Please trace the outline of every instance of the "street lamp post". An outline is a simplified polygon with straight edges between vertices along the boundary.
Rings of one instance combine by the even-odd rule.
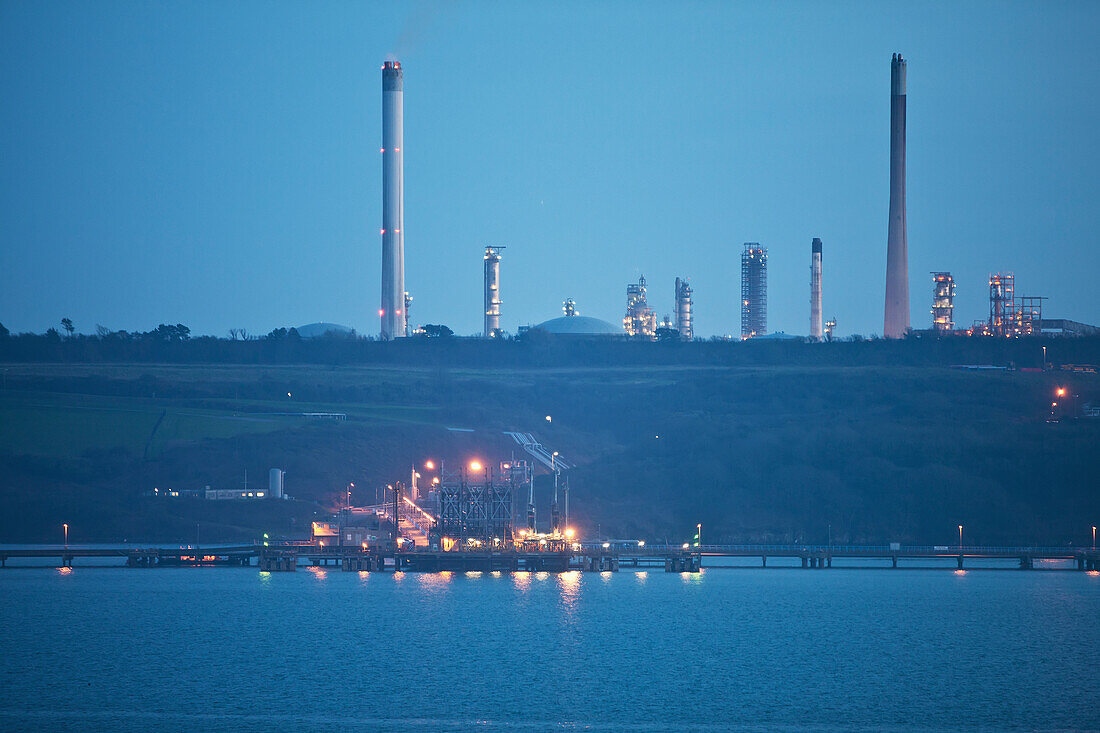
[[[68,548],[68,538],[67,540],[68,532],[68,524],[64,522],[63,526],[64,534],[64,543],[66,552]],[[1095,527],[1094,530],[1094,538],[1095,536]],[[1095,545],[1095,540],[1094,543]]]
[[[1096,546],[1096,534],[1097,528],[1094,524],[1091,529],[1092,529],[1092,548],[1095,552]]]
[[[959,539],[959,548],[961,553],[963,542],[963,525],[958,525]]]
[[[555,532],[559,531],[560,519],[558,512],[558,482],[559,476],[556,467],[556,458],[559,453],[555,451],[551,455],[552,470],[554,477],[554,485],[552,507],[552,521],[551,532]]]

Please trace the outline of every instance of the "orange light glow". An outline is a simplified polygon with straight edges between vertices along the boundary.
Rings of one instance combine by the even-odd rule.
[[[429,470],[433,470],[435,467],[435,463],[431,460],[429,460],[425,462],[425,469]]]
[[[1059,387],[1056,391],[1056,395],[1059,397],[1064,396],[1066,392],[1065,388]]]
[[[572,528],[568,528],[565,532],[565,536],[570,539],[574,537],[575,533],[573,529]]]
[[[480,471],[482,468],[482,464],[478,461],[475,460],[470,462],[469,466],[470,470],[475,471]]]

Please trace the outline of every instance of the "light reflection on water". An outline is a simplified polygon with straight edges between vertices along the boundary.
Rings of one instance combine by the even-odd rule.
[[[327,572],[269,573],[253,570],[120,569],[0,572],[0,620],[6,652],[19,656],[19,667],[0,668],[0,729],[195,729],[233,731],[258,727],[293,730],[328,722],[338,730],[408,729],[412,731],[582,728],[591,730],[776,729],[879,730],[915,720],[926,729],[1100,728],[1093,687],[1066,684],[1065,679],[1091,679],[1097,650],[1094,620],[1100,613],[1100,572],[968,572],[963,576],[941,570],[815,572],[714,570],[701,574],[648,571],[609,573],[457,573]],[[396,638],[400,660],[386,666],[385,683],[401,695],[379,695],[379,677],[326,662],[332,654],[369,661]],[[282,685],[255,684],[241,694],[240,679],[293,679],[298,691],[333,690],[334,673],[340,676],[340,694],[288,694]],[[77,675],[72,685],[53,685],[61,659]],[[130,710],[157,711],[146,727],[126,718]],[[172,679],[171,690],[147,683],[150,678]],[[520,655],[531,663],[501,664]]]

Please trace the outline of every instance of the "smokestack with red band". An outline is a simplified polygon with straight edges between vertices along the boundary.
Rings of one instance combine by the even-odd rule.
[[[883,335],[888,338],[904,337],[910,326],[907,257],[907,238],[905,188],[906,122],[906,62],[899,53],[892,58],[891,75],[890,188],[884,330]]]
[[[822,302],[822,243],[820,238],[813,238],[812,243],[811,278],[811,296],[810,335],[811,339],[819,341],[823,339]]]
[[[404,336],[406,332],[403,232],[403,74],[400,62],[387,60],[382,69],[382,174],[382,279],[380,315],[382,340],[388,340]]]

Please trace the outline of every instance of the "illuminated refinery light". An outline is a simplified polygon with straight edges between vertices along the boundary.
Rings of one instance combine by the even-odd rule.
[[[687,543],[685,543],[682,545],[683,549],[689,549],[689,544]]]
[[[433,470],[435,467],[433,460],[429,460],[425,462],[425,469],[429,470]]]
[[[643,540],[639,540],[638,542],[638,546],[640,547],[644,547],[645,545],[645,541]]]
[[[568,528],[565,532],[565,536],[570,539],[574,536],[575,532],[572,528]]]
[[[482,468],[482,464],[478,461],[474,460],[469,464],[469,468],[473,471],[480,471]]]
[[[604,549],[608,549],[610,547],[610,543],[609,542],[605,542],[602,546]]]

